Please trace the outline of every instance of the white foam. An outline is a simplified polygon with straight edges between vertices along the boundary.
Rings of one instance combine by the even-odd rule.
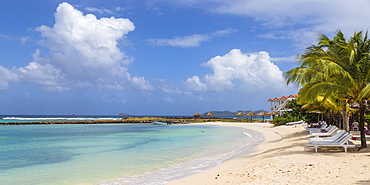
[[[248,136],[248,137],[252,138],[252,135],[246,132],[243,132],[243,134]]]

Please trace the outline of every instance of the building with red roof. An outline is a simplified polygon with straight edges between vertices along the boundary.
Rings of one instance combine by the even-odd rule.
[[[278,112],[280,116],[281,115],[286,111],[291,111],[291,110],[286,108],[287,103],[293,99],[295,99],[299,96],[297,95],[288,95],[290,96],[285,96],[273,98],[268,99],[268,102],[271,102],[271,111],[276,112]]]

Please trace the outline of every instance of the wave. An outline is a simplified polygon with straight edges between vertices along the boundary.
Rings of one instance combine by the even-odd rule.
[[[247,132],[243,132],[243,134],[248,136],[248,137],[252,138],[252,135]]]

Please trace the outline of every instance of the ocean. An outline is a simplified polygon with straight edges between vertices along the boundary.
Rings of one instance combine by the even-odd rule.
[[[255,146],[263,141],[263,136],[259,133],[251,130],[234,127],[207,125],[163,125],[141,124],[112,124],[72,125],[30,125],[0,126],[0,184],[26,185],[55,184],[53,185],[91,184],[162,184],[215,167],[225,160],[241,156],[254,151]]]

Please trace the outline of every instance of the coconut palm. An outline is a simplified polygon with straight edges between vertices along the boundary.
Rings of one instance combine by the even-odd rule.
[[[348,105],[354,102],[360,105],[360,119],[361,145],[362,149],[366,147],[366,142],[363,125],[364,125],[364,114],[366,109],[365,102],[370,98],[370,61],[369,56],[370,46],[370,42],[367,36],[367,32],[363,37],[362,32],[356,33],[347,41],[341,31],[338,31],[335,36],[331,39],[324,35],[320,35],[318,44],[307,48],[303,55],[299,56],[300,67],[295,68],[290,70],[285,73],[288,84],[294,82],[298,83],[301,87],[298,99],[301,102],[310,103],[317,102],[317,97],[324,97],[325,103],[335,100],[342,103],[342,112],[344,119],[345,130],[349,131],[348,116]]]

